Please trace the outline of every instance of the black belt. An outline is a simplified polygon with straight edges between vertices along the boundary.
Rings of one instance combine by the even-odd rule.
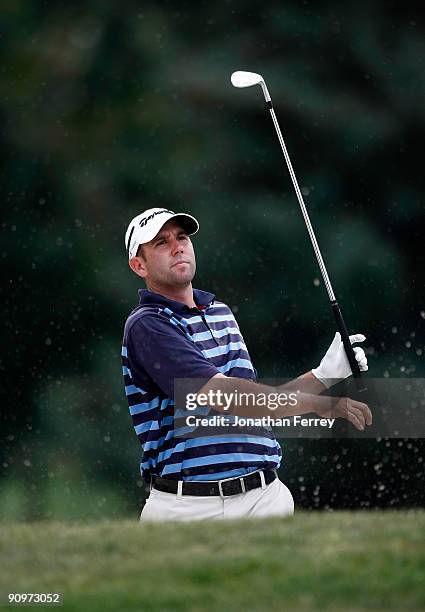
[[[259,472],[255,472],[242,477],[231,478],[217,481],[182,481],[181,495],[198,496],[217,496],[224,497],[237,495],[262,486],[262,480]],[[154,489],[164,492],[177,494],[178,490],[178,481],[159,477],[153,477],[152,484]],[[275,469],[263,470],[265,486],[269,484],[277,478],[277,473]]]

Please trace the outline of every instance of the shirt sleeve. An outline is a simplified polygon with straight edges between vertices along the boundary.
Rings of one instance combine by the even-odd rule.
[[[138,319],[129,332],[128,345],[129,357],[138,367],[142,367],[165,394],[169,397],[174,399],[174,379],[203,379],[191,386],[191,391],[196,392],[212,377],[220,371],[205,357],[191,340],[187,338],[183,331],[168,321],[158,316],[147,315]]]

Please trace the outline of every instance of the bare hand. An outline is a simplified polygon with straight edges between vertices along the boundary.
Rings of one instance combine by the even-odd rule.
[[[336,398],[322,396],[323,402],[316,410],[317,414],[322,417],[343,418],[352,423],[358,430],[363,431],[366,425],[370,426],[372,423],[372,414],[367,404],[352,399],[347,397],[339,398],[336,402]]]

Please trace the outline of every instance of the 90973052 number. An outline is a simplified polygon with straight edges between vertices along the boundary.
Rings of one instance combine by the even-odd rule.
[[[8,593],[7,598],[9,604],[20,604],[26,605],[30,604],[34,605],[39,604],[62,604],[62,599],[61,594],[57,593]]]

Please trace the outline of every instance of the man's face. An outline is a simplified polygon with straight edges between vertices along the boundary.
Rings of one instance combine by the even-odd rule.
[[[143,245],[143,254],[133,259],[132,269],[139,275],[143,277],[149,287],[157,288],[162,286],[173,287],[185,287],[191,282],[195,274],[196,268],[195,254],[189,236],[177,222],[170,219],[162,228],[152,241]]]

